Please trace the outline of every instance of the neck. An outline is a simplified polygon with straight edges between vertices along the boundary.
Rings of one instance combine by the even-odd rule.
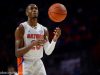
[[[37,18],[28,18],[28,22],[30,26],[35,27],[37,24]]]

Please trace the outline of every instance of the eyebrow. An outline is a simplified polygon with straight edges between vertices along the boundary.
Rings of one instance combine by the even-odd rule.
[[[39,8],[36,6],[28,6],[32,9],[35,8]]]

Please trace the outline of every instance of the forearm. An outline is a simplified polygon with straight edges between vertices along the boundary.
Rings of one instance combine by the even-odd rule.
[[[33,46],[33,44],[32,44],[28,45],[28,46],[16,49],[16,53],[15,51],[16,57],[21,57],[22,56],[30,50]]]
[[[48,55],[50,55],[53,51],[55,47],[56,43],[56,41],[52,40],[50,44],[49,41],[46,42],[44,46],[45,53]]]
[[[44,49],[46,54],[49,55],[52,53],[55,47],[57,41],[61,34],[61,31],[59,27],[58,27],[54,30],[53,34],[54,32],[54,36],[51,42],[52,43],[49,43],[48,36],[48,31],[45,30],[45,40],[47,40],[47,41],[44,45]]]

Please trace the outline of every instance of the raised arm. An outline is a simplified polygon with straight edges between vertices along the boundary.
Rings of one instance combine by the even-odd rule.
[[[45,36],[44,37],[46,41],[46,43],[44,45],[44,49],[46,54],[49,55],[52,53],[55,47],[57,41],[61,34],[61,30],[58,26],[54,31],[54,36],[50,44],[49,39],[49,34],[47,29],[45,27],[44,33],[45,31]]]

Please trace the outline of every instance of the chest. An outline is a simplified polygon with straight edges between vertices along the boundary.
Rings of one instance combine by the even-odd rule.
[[[43,39],[44,37],[44,29],[41,27],[34,28],[28,27],[25,29],[24,37],[25,35],[25,38],[30,39]]]

